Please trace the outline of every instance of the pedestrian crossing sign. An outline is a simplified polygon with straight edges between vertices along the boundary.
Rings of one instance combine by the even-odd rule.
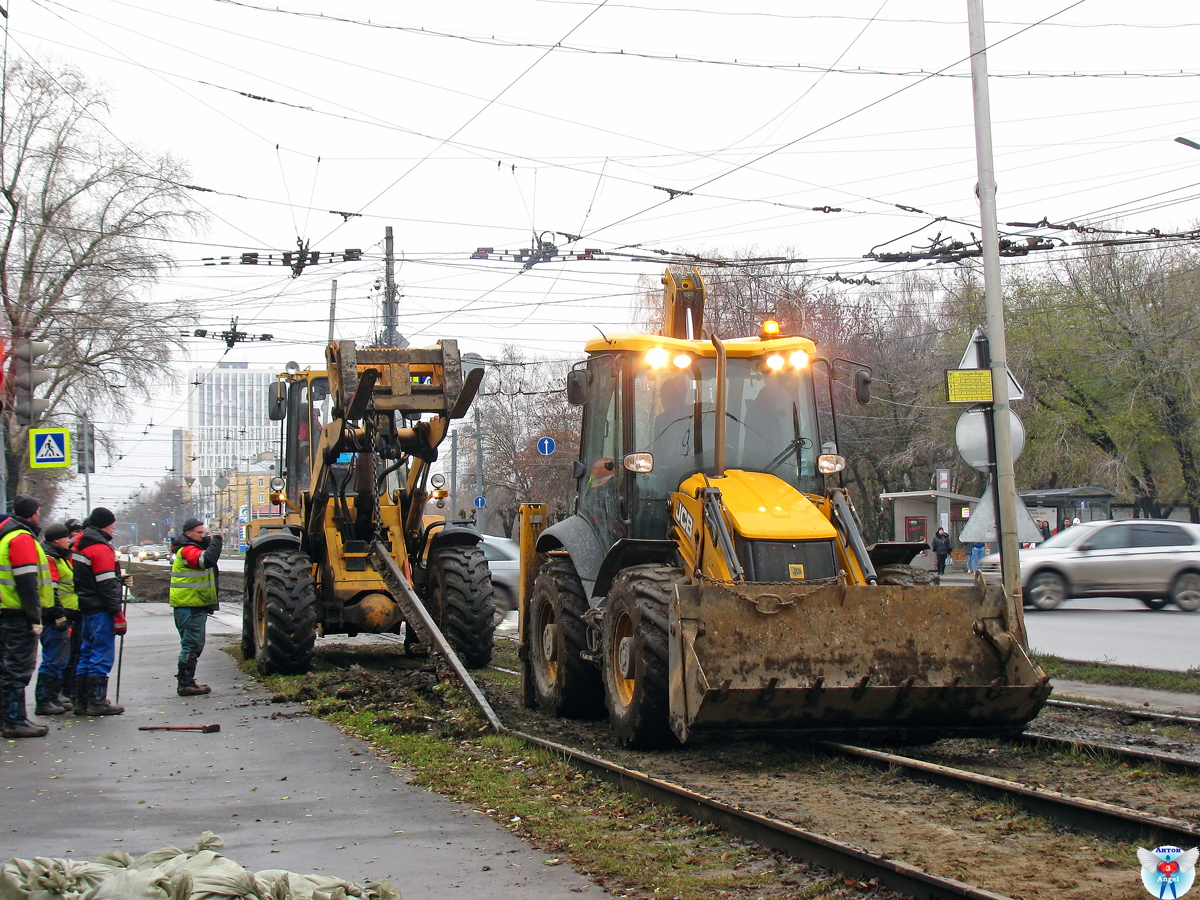
[[[70,444],[70,436],[67,428],[48,428],[46,429],[29,429],[29,468],[67,467],[71,465]]]

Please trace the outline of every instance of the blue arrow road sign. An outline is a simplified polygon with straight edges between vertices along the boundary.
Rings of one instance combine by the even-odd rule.
[[[537,447],[540,454],[548,456],[554,453],[555,447],[555,443],[553,439],[549,437],[541,437],[537,443]]]
[[[482,496],[478,496],[474,498],[474,504],[475,508],[479,509],[483,509],[485,506],[485,498]]]

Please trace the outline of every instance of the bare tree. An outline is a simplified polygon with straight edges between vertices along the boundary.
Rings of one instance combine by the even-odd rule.
[[[186,506],[182,484],[179,480],[170,476],[164,476],[148,490],[143,490],[117,511],[119,544],[131,544],[149,541],[168,542],[173,531],[178,531],[181,522],[177,520]]]
[[[517,348],[508,345],[489,370],[477,399],[483,448],[485,495],[491,521],[490,528],[511,536],[522,502],[546,503],[551,523],[573,512],[575,484],[571,474],[573,460],[577,459],[581,412],[566,401],[565,380],[569,363],[525,357]],[[466,447],[466,457],[474,462],[474,427],[470,425],[462,430],[468,440],[459,442],[460,450]],[[554,454],[547,456],[538,452],[537,441],[547,436],[557,445]]]
[[[172,264],[164,242],[177,228],[194,224],[199,218],[187,195],[185,168],[171,157],[142,154],[112,136],[101,119],[108,111],[106,97],[73,68],[50,70],[38,62],[20,61],[9,66],[0,147],[0,298],[3,309],[3,328],[10,343],[21,338],[50,341],[51,351],[37,363],[52,373],[44,394],[51,406],[38,424],[70,425],[74,414],[98,410],[125,411],[132,400],[175,378],[168,364],[173,350],[180,347],[181,309],[150,303],[146,293],[155,277]],[[25,433],[12,416],[13,384],[5,384],[9,496],[26,481]]]

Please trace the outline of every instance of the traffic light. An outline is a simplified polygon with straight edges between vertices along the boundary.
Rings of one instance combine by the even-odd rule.
[[[50,379],[50,373],[33,367],[34,361],[50,349],[50,343],[46,341],[36,341],[25,338],[15,340],[12,354],[13,360],[13,375],[16,388],[14,410],[18,423],[27,426],[32,425],[50,405],[49,400],[34,398],[33,393],[35,388]]]
[[[94,427],[87,419],[82,419],[80,423],[79,436],[73,443],[73,448],[77,456],[79,474],[95,474]]]

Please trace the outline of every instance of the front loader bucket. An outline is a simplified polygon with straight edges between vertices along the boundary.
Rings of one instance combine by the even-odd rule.
[[[670,716],[672,730],[681,741],[709,731],[789,731],[828,737],[928,742],[942,737],[1014,734],[1036,715],[1051,691],[1048,677],[1031,662],[1020,638],[1021,626],[1010,623],[1002,588],[981,586],[847,586],[833,583],[821,586],[786,584],[680,585],[669,612]]]

